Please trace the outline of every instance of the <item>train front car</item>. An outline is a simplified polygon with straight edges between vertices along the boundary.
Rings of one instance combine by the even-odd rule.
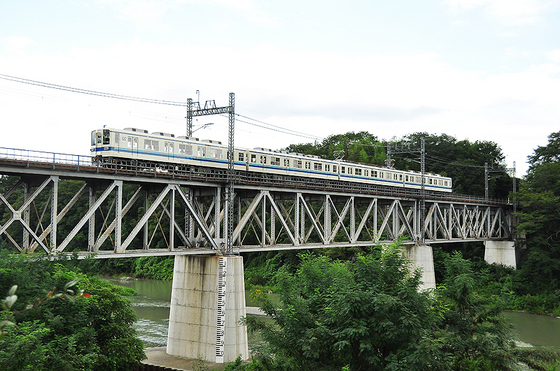
[[[114,146],[111,142],[111,129],[103,129],[98,129],[91,132],[91,146],[90,151],[94,161],[103,162],[103,158],[111,158],[110,152],[111,153]]]

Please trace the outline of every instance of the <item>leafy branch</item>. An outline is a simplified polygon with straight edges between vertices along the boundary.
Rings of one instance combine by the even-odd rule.
[[[12,326],[16,324],[11,320],[17,315],[38,307],[44,304],[57,299],[65,300],[66,299],[73,301],[76,292],[73,288],[81,279],[75,279],[68,282],[64,287],[64,292],[60,293],[55,293],[56,287],[49,291],[47,293],[44,297],[36,299],[33,303],[29,304],[23,309],[18,311],[10,312],[13,305],[14,305],[18,298],[16,294],[17,285],[13,285],[10,289],[7,297],[1,301],[3,310],[11,313],[3,320],[0,322],[0,340],[3,340],[6,334],[3,330],[6,326]],[[84,296],[89,297],[90,295],[80,290],[78,292],[79,296]]]

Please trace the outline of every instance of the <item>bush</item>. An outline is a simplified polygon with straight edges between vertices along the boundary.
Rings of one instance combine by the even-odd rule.
[[[51,262],[43,260],[29,260],[4,256],[0,261],[0,297],[5,297],[13,283],[18,283],[18,301],[9,309],[14,312],[21,311],[11,320],[17,324],[5,327],[6,335],[0,342],[0,369],[5,370],[103,370],[128,370],[145,358],[142,342],[137,338],[132,325],[136,318],[130,299],[122,297],[131,291],[69,269],[60,262]],[[45,292],[64,288],[65,284],[76,279],[80,280],[75,289],[78,294],[74,299],[49,300],[33,309],[25,311],[26,306],[39,298],[45,297]],[[6,318],[11,312],[4,311],[0,314]],[[52,297],[52,293],[47,293],[47,297]]]

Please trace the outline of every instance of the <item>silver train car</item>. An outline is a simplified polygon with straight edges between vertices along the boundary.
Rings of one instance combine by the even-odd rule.
[[[99,160],[110,160],[114,159],[135,160],[164,164],[185,164],[210,168],[227,169],[228,165],[227,154],[227,145],[222,145],[221,142],[182,136],[176,137],[172,134],[157,132],[149,134],[147,130],[132,128],[119,129],[104,128],[91,131],[91,155]],[[375,184],[385,186],[401,187],[417,189],[421,189],[421,174],[413,171],[404,171],[343,161],[327,160],[314,156],[262,148],[245,149],[234,148],[234,170],[322,179]],[[452,192],[452,179],[435,174],[425,174],[425,190],[448,192]]]

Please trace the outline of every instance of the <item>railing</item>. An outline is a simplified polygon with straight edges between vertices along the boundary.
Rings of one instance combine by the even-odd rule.
[[[56,165],[69,165],[77,167],[88,166],[92,166],[92,156],[77,155],[64,153],[60,153],[41,151],[11,148],[0,147],[0,158],[12,161],[29,164],[34,163],[40,163]]]
[[[101,171],[133,176],[166,177],[223,182],[227,181],[226,172],[220,169],[193,168],[187,165],[176,166],[168,163],[162,167],[155,164],[147,167],[145,162],[141,163],[133,161],[113,163],[109,162],[101,163],[91,156],[0,147],[0,161],[11,162],[28,166],[41,166],[64,167],[71,170]],[[421,190],[396,187],[379,186],[365,183],[352,183],[337,181],[324,181],[317,179],[274,176],[269,178],[269,174],[237,172],[235,183],[240,184],[262,184],[302,189],[313,189],[362,193],[367,194],[378,194],[394,196],[421,198]],[[510,203],[506,200],[498,199],[486,199],[482,197],[452,193],[434,192],[426,192],[426,200],[435,200],[469,202],[484,204],[498,204],[505,205]]]

